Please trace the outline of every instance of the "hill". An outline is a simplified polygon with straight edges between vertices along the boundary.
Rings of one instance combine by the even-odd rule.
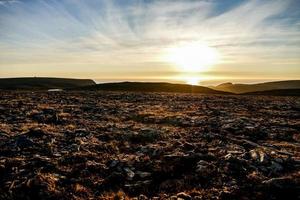
[[[282,81],[270,82],[255,84],[240,84],[224,83],[217,86],[211,87],[209,88],[217,90],[228,92],[240,94],[243,93],[256,92],[261,91],[276,90],[295,89],[300,89],[300,80],[291,80],[289,81]]]
[[[195,86],[184,84],[177,84],[158,82],[160,83],[148,82],[122,82],[120,83],[107,83],[84,87],[80,88],[76,88],[76,89],[83,90],[94,90],[115,91],[124,91],[145,92],[167,92],[188,93],[195,93],[214,94],[232,94],[230,93],[221,91],[217,91],[206,87],[199,86]]]
[[[70,88],[88,86],[97,84],[92,80],[90,79],[77,79],[57,78],[35,77],[30,78],[25,77],[27,78],[1,78],[0,81],[0,89],[9,90],[21,89],[21,90],[50,89],[63,89]]]
[[[300,89],[283,89],[279,90],[275,90],[261,91],[247,93],[243,93],[243,95],[259,95],[276,96],[300,96]]]

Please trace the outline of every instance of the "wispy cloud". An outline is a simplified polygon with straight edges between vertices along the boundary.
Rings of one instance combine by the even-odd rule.
[[[15,3],[21,2],[18,0],[0,0],[0,5],[10,4]]]
[[[133,70],[146,71],[156,63],[155,70],[165,71],[170,69],[169,64],[164,61],[161,56],[166,49],[184,43],[202,42],[215,48],[223,55],[221,62],[218,67],[236,71],[239,66],[252,64],[254,68],[264,65],[266,70],[272,70],[276,63],[295,63],[284,65],[294,71],[296,65],[300,65],[300,12],[294,8],[298,0],[260,0],[242,1],[228,6],[226,1],[204,0],[206,1],[178,0],[147,1],[139,0],[128,1],[118,0],[114,1],[108,0],[91,1],[77,0],[59,0],[42,1],[23,1],[17,4],[4,6],[0,10],[0,55],[0,74],[9,71],[5,66],[13,66],[18,69],[25,64],[35,66],[46,66],[44,70],[49,70],[49,66],[61,66],[51,69],[56,70],[64,66],[68,71],[68,67],[78,66],[78,71],[83,65],[85,70],[97,71],[100,75],[108,66],[112,71]],[[0,0],[0,4],[16,2],[13,0]]]

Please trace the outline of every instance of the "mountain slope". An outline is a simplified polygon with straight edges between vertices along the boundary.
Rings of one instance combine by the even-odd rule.
[[[216,90],[229,92],[241,94],[241,93],[245,93],[262,91],[275,90],[294,89],[300,89],[300,80],[292,80],[288,81],[284,81],[270,82],[255,84],[238,84],[226,83],[213,87],[209,87]]]
[[[149,92],[169,92],[188,93],[194,93],[215,94],[231,94],[227,92],[218,91],[205,87],[199,86],[195,86],[184,84],[159,83],[143,82],[122,82],[120,83],[107,83],[90,86],[80,88],[76,88],[74,89],[85,90],[94,90],[115,91],[128,91]]]
[[[88,79],[77,79],[57,78],[51,78],[39,77],[29,78],[25,77],[27,78],[1,78],[0,81],[0,89],[8,90],[19,89],[33,90],[34,89],[54,89],[52,88],[63,89],[70,88],[88,86],[97,84],[92,80]]]

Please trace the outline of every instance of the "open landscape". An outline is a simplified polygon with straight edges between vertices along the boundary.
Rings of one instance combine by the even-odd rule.
[[[195,94],[86,91],[53,92],[1,91],[0,112],[0,199],[126,199],[130,198],[147,199],[242,199],[283,199],[287,193],[291,199],[299,199],[300,171],[299,137],[300,123],[300,97],[279,97]]]
[[[283,200],[300,200],[300,8],[300,0],[0,0],[0,200]]]

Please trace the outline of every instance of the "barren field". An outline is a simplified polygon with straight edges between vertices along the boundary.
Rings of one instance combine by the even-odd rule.
[[[292,97],[193,95],[186,94],[105,92],[6,92],[2,91],[0,99],[0,199],[125,199],[129,198],[142,199],[253,199],[281,199],[289,195],[291,200],[300,198],[300,98]]]

